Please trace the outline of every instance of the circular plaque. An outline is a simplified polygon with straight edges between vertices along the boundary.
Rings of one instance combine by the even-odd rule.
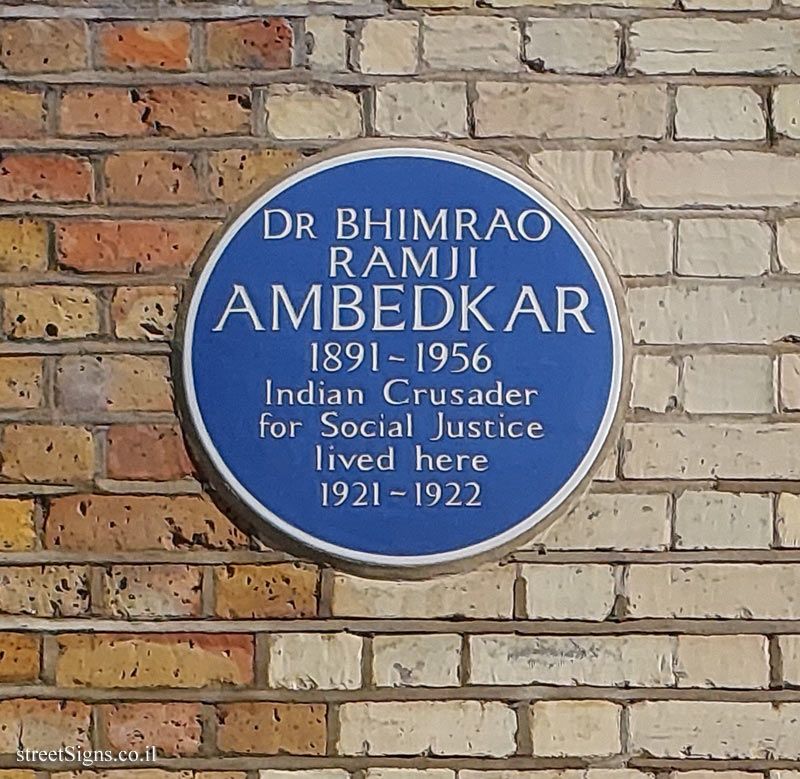
[[[615,276],[580,220],[525,174],[493,158],[439,146],[373,146],[326,157],[301,168],[256,199],[220,233],[197,277],[183,313],[180,362],[186,419],[212,480],[260,522],[319,552],[363,564],[397,566],[445,563],[507,545],[564,507],[590,477],[614,428],[626,385],[626,343]]]

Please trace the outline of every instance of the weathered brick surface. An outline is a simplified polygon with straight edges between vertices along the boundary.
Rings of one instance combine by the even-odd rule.
[[[16,481],[65,483],[90,480],[94,473],[95,463],[94,442],[90,431],[83,427],[66,426],[9,424],[5,428],[2,435],[3,458],[2,475]]]
[[[115,291],[111,303],[111,316],[115,335],[122,339],[153,341],[163,341],[170,340],[173,334],[177,305],[177,290],[170,286],[158,286],[154,287],[123,287]]]
[[[768,688],[770,667],[767,640],[761,636],[739,635],[735,636],[681,636],[678,641],[677,658],[675,673],[679,687],[730,688]]]
[[[436,756],[465,755],[504,757],[513,753],[516,718],[511,708],[499,702],[458,701],[440,702],[415,701],[408,702],[346,703],[340,709],[339,752],[346,755],[416,755],[428,753]]]
[[[43,135],[45,131],[46,112],[44,106],[44,96],[42,91],[31,91],[9,86],[5,86],[0,89],[0,134],[4,137],[17,137],[30,138]]]
[[[459,682],[459,666],[461,658],[461,638],[456,635],[395,635],[375,636],[372,643],[373,661],[373,672],[375,684],[382,687],[406,687],[410,686],[433,687],[448,687],[457,686]]]
[[[266,97],[267,129],[270,135],[279,140],[325,139],[340,140],[356,138],[362,134],[362,122],[360,104],[357,96],[349,91],[334,87],[276,85],[270,88]]]
[[[24,634],[2,633],[0,637],[0,681],[7,683],[33,681],[39,678],[41,643],[39,637]]]
[[[590,19],[559,19],[542,18],[530,20],[527,26],[524,52],[526,61],[537,71],[565,73],[607,73],[616,69],[619,59],[619,47],[620,25],[613,20]]]
[[[571,700],[567,701],[543,701],[533,704],[531,732],[534,754],[538,756],[555,757],[566,757],[574,755],[607,756],[621,752],[621,707],[606,701],[589,701]]]
[[[189,65],[190,25],[184,22],[158,22],[142,23],[121,21],[98,25],[96,32],[97,42],[96,55],[101,66],[117,69],[133,69],[142,68],[162,70],[183,70]]]
[[[138,203],[161,204],[194,203],[203,199],[203,192],[194,167],[191,154],[184,152],[165,152],[131,151],[110,155],[105,162],[104,170],[106,193],[112,203]]]
[[[46,269],[48,260],[48,244],[46,226],[42,221],[23,219],[5,219],[0,220],[0,270],[8,272]]]
[[[507,684],[512,685],[535,684],[621,686],[670,686],[674,680],[672,666],[674,659],[671,639],[667,637],[632,636],[628,637],[547,637],[491,635],[470,637],[471,669],[470,682],[474,684]]]
[[[419,618],[462,616],[473,618],[507,617],[511,615],[514,572],[509,566],[460,575],[415,582],[369,580],[338,573],[334,578],[332,606],[334,616],[371,617],[377,616]]]
[[[583,138],[660,137],[665,133],[667,97],[664,89],[657,86],[581,85],[562,85],[485,82],[477,84],[478,98],[475,108],[476,133],[480,136],[528,136],[540,138]]]
[[[119,634],[59,635],[56,668],[56,683],[64,687],[149,688],[162,687],[195,688],[218,684],[243,685],[252,681],[253,638],[247,635],[203,634],[180,635],[170,634],[134,636]]]
[[[326,728],[325,705],[266,703],[256,702],[225,704],[218,707],[217,746],[222,753],[230,753],[272,755],[276,754],[319,755],[325,752]]]
[[[254,149],[232,149],[210,154],[211,181],[212,195],[225,202],[235,202],[254,194],[256,190],[267,186],[286,173],[293,164],[300,159],[300,155],[292,150]]]
[[[108,456],[107,463],[107,475],[112,478],[123,479],[165,481],[179,479],[192,475],[194,469],[184,446],[182,434],[178,427],[166,425],[117,425],[110,428],[107,435]]]
[[[89,598],[86,568],[63,566],[23,566],[15,567],[7,566],[0,569],[0,611],[9,614],[29,614],[43,616],[77,616],[87,612]]]
[[[201,612],[202,573],[200,568],[184,565],[139,566],[131,565],[118,565],[105,572],[103,583],[104,587],[104,597],[106,605],[115,616],[130,617],[188,617],[199,616]]]
[[[633,565],[629,571],[627,583],[627,595],[630,612],[633,616],[748,619],[752,618],[777,619],[797,619],[800,612],[800,599],[797,594],[797,585],[800,573],[793,564],[778,564],[767,566],[731,563],[727,564],[669,565]]]
[[[94,188],[91,169],[88,159],[57,153],[38,153],[30,154],[10,153],[2,156],[0,160],[0,200],[10,201],[69,202],[87,202],[93,199]]]
[[[615,599],[614,571],[610,565],[565,565],[555,566],[534,564],[522,566],[522,576],[526,583],[528,617],[540,619],[569,619],[604,620],[610,615]]]
[[[318,572],[313,567],[301,564],[278,564],[265,566],[249,565],[234,565],[216,569],[216,614],[221,617],[245,618],[252,617],[313,617],[317,610],[317,596]]]
[[[43,396],[43,360],[38,357],[1,357],[0,362],[0,407],[7,409],[18,408],[16,409],[35,408],[41,404]]]
[[[283,19],[267,18],[238,21],[223,21],[211,23],[208,27],[207,57],[210,66],[220,68],[252,68],[275,69],[290,67],[291,62],[291,46],[292,38],[290,26]]]
[[[12,699],[0,701],[0,751],[1,754],[15,753],[19,749],[56,750],[60,747],[70,746],[82,749],[90,749],[90,718],[91,708],[83,703],[71,701],[25,699]]]
[[[376,103],[376,129],[387,136],[456,138],[468,135],[466,91],[464,85],[458,83],[438,82],[412,83],[399,82],[386,84],[377,90]]]
[[[96,293],[89,288],[69,286],[34,286],[22,288],[9,287],[3,290],[3,322],[5,333],[13,339],[59,339],[84,337],[97,334],[100,326],[99,303]]]
[[[33,548],[36,543],[36,531],[34,521],[35,506],[33,500],[2,498],[0,502],[0,550],[24,550]]]
[[[172,756],[197,754],[201,746],[202,726],[202,707],[195,703],[154,703],[150,702],[104,705],[99,708],[104,726],[104,734],[113,749],[142,749],[154,745],[162,755]]]
[[[45,522],[44,543],[49,548],[102,551],[160,549],[169,550],[187,549],[195,545],[217,549],[227,549],[246,546],[246,538],[214,505],[210,500],[192,496],[118,496],[81,494],[53,499]]]
[[[358,689],[361,685],[362,638],[346,634],[303,634],[285,633],[271,636],[267,680],[270,686],[297,690],[308,689]]]
[[[170,411],[173,406],[168,362],[164,357],[131,355],[76,355],[63,357],[58,363],[55,380],[56,402],[60,408],[70,411]]]
[[[4,21],[0,30],[0,64],[9,71],[19,73],[68,71],[83,68],[87,62],[87,30],[84,22],[72,19],[22,19],[10,21]]]

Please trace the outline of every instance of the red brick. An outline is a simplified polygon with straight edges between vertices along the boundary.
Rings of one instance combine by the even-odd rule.
[[[93,186],[91,166],[87,159],[55,153],[28,154],[10,153],[0,157],[0,200],[13,201],[33,201],[56,202],[91,201],[93,196]]]
[[[192,755],[198,752],[201,741],[201,705],[194,703],[125,703],[98,707],[105,725],[104,729],[109,746],[115,750],[134,749],[142,751],[149,746],[154,746],[160,754],[169,756]]]
[[[271,565],[231,565],[215,569],[216,589],[216,615],[226,618],[291,618],[314,617],[317,612],[317,596],[318,572],[313,566],[296,563],[280,563]]]
[[[123,272],[127,273],[160,272],[176,269],[186,271],[197,258],[216,227],[216,222],[192,220],[182,221],[98,221],[72,221],[59,223],[56,228],[57,250],[60,265],[74,270],[93,272]]]
[[[193,473],[193,467],[185,448],[180,428],[167,425],[131,425],[113,425],[108,432],[108,450],[107,473],[109,477],[119,479],[158,480],[173,480],[183,478]]]
[[[291,29],[285,20],[276,18],[234,21],[220,21],[207,24],[207,57],[209,65],[214,68],[236,68],[277,69],[291,67],[291,56],[292,38]]]
[[[88,686],[115,688],[151,688],[156,687],[199,688],[221,684],[244,685],[253,681],[253,636],[238,634],[153,634],[141,635],[92,633],[58,636],[59,651],[56,666],[56,685],[69,687]]]
[[[38,137],[44,134],[46,117],[43,92],[37,91],[29,91],[10,86],[1,86],[0,91],[0,137],[18,137],[23,138]]]
[[[109,200],[114,203],[141,203],[166,204],[197,203],[204,199],[192,162],[192,156],[188,153],[172,152],[130,151],[113,154],[106,160],[104,171]]]
[[[79,69],[86,67],[87,39],[86,25],[81,20],[63,19],[28,19],[2,22],[0,29],[0,64],[11,73],[55,72]]]
[[[50,750],[68,746],[90,749],[90,706],[81,702],[69,701],[29,699],[11,699],[0,702],[0,753],[13,754],[19,749]]]
[[[61,132],[66,135],[141,136],[150,134],[150,125],[145,121],[146,107],[132,99],[136,91],[110,87],[68,88],[61,98],[59,118]]]
[[[116,69],[133,69],[142,68],[162,70],[183,70],[189,66],[190,34],[190,27],[187,23],[178,21],[140,22],[118,22],[99,24],[97,31],[97,59],[98,65]]]
[[[311,755],[324,755],[326,745],[326,707],[322,704],[309,704],[246,702],[219,705],[218,710],[217,746],[221,752],[230,753],[275,755],[280,754]]]
[[[246,548],[249,540],[208,499],[196,496],[128,496],[79,494],[52,499],[45,523],[45,546],[50,549],[85,550],[101,552],[158,549],[172,550],[198,548],[225,549]]]
[[[152,135],[175,137],[192,137],[235,133],[248,134],[250,129],[250,91],[244,88],[198,87],[164,87],[144,89],[129,89],[109,87],[69,89],[61,101],[61,130],[68,135],[141,136]]]

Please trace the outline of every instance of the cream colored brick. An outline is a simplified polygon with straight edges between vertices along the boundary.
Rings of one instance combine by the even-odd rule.
[[[567,757],[571,756],[596,757],[615,755],[621,751],[620,731],[621,707],[607,701],[590,701],[571,700],[567,701],[541,701],[533,704],[531,733],[533,742],[533,755],[539,757]]]
[[[705,87],[697,86],[683,86],[678,89],[676,97],[676,137],[680,139],[758,140],[766,138],[766,120],[761,97],[750,87],[726,86]]]
[[[616,473],[618,454],[616,450],[612,449],[606,456],[599,466],[593,477],[593,481],[598,482],[616,481]]]
[[[794,21],[768,20],[750,20],[738,22],[701,18],[672,19],[652,19],[636,22],[631,27],[630,43],[631,65],[633,70],[643,73],[753,73],[796,73],[800,64],[800,51],[797,46],[799,23]]]
[[[792,354],[789,354],[780,356],[780,389],[781,409],[786,410],[796,410],[800,409],[800,355]]]
[[[675,525],[677,549],[731,549],[770,548],[772,537],[772,501],[769,495],[687,491],[677,497]]]
[[[782,679],[785,683],[793,685],[800,685],[800,635],[785,635],[778,637],[778,643],[781,659],[782,675]]]
[[[464,137],[468,134],[466,90],[465,85],[457,82],[417,82],[390,83],[378,88],[376,94],[376,113],[375,120],[376,130],[381,134],[393,136],[445,138],[452,137]]]
[[[380,767],[378,768],[368,768],[365,773],[366,779],[455,779],[456,772],[450,769],[440,768],[419,769],[409,768],[394,768]]]
[[[422,618],[463,616],[470,618],[509,618],[512,614],[513,592],[515,573],[512,566],[498,566],[461,574],[416,581],[393,581],[365,579],[345,574],[334,575],[332,611],[334,616],[404,618]]]
[[[502,634],[498,635],[474,636],[470,638],[471,673],[469,679],[470,684],[528,685],[533,684],[557,685],[628,686],[672,686],[675,681],[672,671],[673,658],[672,639],[668,636],[643,636],[545,637]]]
[[[800,219],[788,219],[777,223],[777,244],[779,261],[782,268],[790,273],[800,273]]]
[[[323,70],[338,71],[346,69],[346,45],[345,20],[332,16],[313,16],[307,18],[305,22],[306,37],[308,51],[307,60],[312,70]]]
[[[730,11],[759,10],[766,10],[772,7],[772,0],[683,0],[682,5],[685,10],[707,10]]]
[[[715,636],[683,635],[678,638],[677,660],[675,671],[679,687],[703,688],[766,689],[769,685],[769,658],[767,640],[764,636],[750,635],[733,635]]]
[[[361,668],[362,638],[346,633],[320,634],[297,633],[271,634],[267,677],[269,686],[297,690],[320,689],[358,689],[361,685]]]
[[[580,619],[600,621],[608,618],[615,601],[613,568],[607,565],[541,564],[522,565],[522,574],[526,584],[528,618],[533,619]]]
[[[628,180],[631,194],[635,201],[645,206],[670,207],[701,205],[730,207],[737,206],[788,206],[800,202],[800,188],[795,184],[800,176],[800,157],[755,151],[730,151],[717,149],[697,152],[663,152],[647,151],[633,154],[628,169]]]
[[[583,84],[549,84],[544,82],[531,84],[508,82],[482,82],[477,85],[478,97],[475,106],[476,135],[485,137],[506,136],[527,136],[541,138],[585,138],[600,139],[630,137],[662,137],[666,128],[666,92],[664,87],[655,85]]]
[[[670,221],[620,218],[595,220],[592,224],[618,272],[625,276],[650,276],[670,273],[672,269],[672,246],[674,231],[673,225]]]
[[[770,703],[754,703],[687,701],[635,702],[630,709],[630,738],[634,753],[643,751],[654,757],[666,757],[685,758],[688,753],[694,758],[764,758],[773,756],[778,735],[776,731],[777,716]]]
[[[350,779],[350,774],[343,769],[325,768],[323,769],[291,770],[263,769],[258,772],[259,779]],[[204,775],[195,773],[195,779],[239,779],[238,774],[229,774],[213,772],[209,772]]]
[[[358,59],[361,72],[373,74],[403,75],[417,73],[419,54],[418,48],[419,32],[419,22],[412,20],[369,19],[364,22],[358,45]]]
[[[685,281],[672,283],[669,287],[642,287],[628,290],[627,299],[635,343],[664,344],[768,344],[789,339],[800,331],[800,287],[764,283],[706,282]]]
[[[516,6],[561,8],[565,6],[579,6],[596,5],[598,0],[490,0],[486,4],[492,7],[518,7]],[[619,8],[671,8],[675,6],[672,0],[614,0],[613,5]]]
[[[507,770],[459,770],[457,779],[586,779],[587,773],[585,769],[565,769],[543,770]]]
[[[776,528],[778,539],[778,546],[786,548],[800,548],[800,496],[789,493],[780,493],[776,508]]]
[[[632,423],[626,426],[622,470],[623,475],[628,478],[668,478],[691,479],[726,478],[735,479],[800,479],[800,425],[779,423],[753,423],[749,422],[718,424],[696,422],[667,424],[657,423]]]
[[[391,635],[375,636],[373,640],[373,674],[375,684],[380,687],[407,687],[411,686],[438,687],[458,686],[459,682],[458,672],[461,655],[461,637],[457,635],[418,634],[420,635]]]
[[[670,357],[649,355],[636,355],[633,362],[631,404],[632,408],[640,408],[662,413],[672,408],[677,404],[679,367],[675,359]]]
[[[620,26],[615,21],[598,19],[552,19],[530,19],[526,25],[525,60],[539,70],[569,73],[608,73],[616,68],[619,57],[619,42]]]
[[[486,16],[428,16],[422,21],[423,61],[431,68],[437,70],[483,70],[512,72],[523,69],[520,59],[521,33],[517,19]]]
[[[777,132],[790,138],[796,139],[800,138],[800,84],[786,84],[775,87],[773,102],[773,112],[775,128]]]
[[[757,220],[721,219],[690,219],[679,223],[677,269],[679,274],[701,276],[757,276],[769,272],[772,235],[769,225]]]
[[[470,701],[416,701],[412,702],[394,702],[344,703],[340,708],[340,728],[338,752],[344,755],[424,755],[444,756],[451,755],[503,757],[514,754],[517,723],[514,709],[502,703]]]
[[[715,354],[697,354],[686,358],[684,362],[683,389],[683,406],[686,411],[692,413],[769,413],[774,410],[773,369],[773,359],[769,355]]]
[[[792,564],[719,564],[710,563],[691,565],[632,565],[629,571],[627,585],[630,615],[634,617],[752,619],[797,619],[800,614],[800,567]]]
[[[548,529],[528,544],[526,548],[544,547],[551,549],[659,550],[668,547],[670,537],[667,495],[646,496],[629,494],[591,494],[586,496],[566,515],[557,519]]]
[[[297,86],[274,85],[270,89],[266,102],[268,133],[279,140],[308,139],[342,139],[355,138],[362,134],[361,110],[357,96],[346,90],[333,87]]]
[[[532,174],[557,191],[574,207],[580,209],[597,209],[614,208],[621,204],[620,196],[617,184],[617,172],[613,152],[593,150],[544,150],[530,155],[527,160],[528,166]]]

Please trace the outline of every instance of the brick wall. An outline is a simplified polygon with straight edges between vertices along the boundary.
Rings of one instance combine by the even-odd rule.
[[[0,779],[74,778],[75,764],[18,764],[16,749],[159,747],[156,768],[143,779],[358,779],[514,779],[520,769],[539,779],[675,779],[800,777],[800,655],[800,149],[800,0],[486,0],[420,0],[275,6],[273,2],[4,3],[0,25],[0,397],[2,437],[0,547]],[[362,136],[437,138],[496,152],[546,180],[590,219],[624,278],[636,345],[631,408],[614,457],[575,511],[501,563],[446,578],[409,582],[369,581],[266,550],[235,527],[204,494],[175,421],[169,359],[176,303],[200,249],[234,203],[273,181],[302,156]],[[82,779],[131,779],[118,766]]]

